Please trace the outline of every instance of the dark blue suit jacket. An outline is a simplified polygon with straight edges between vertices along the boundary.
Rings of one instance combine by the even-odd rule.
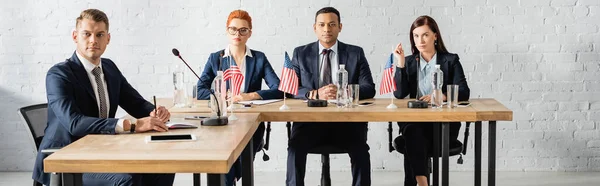
[[[359,92],[360,99],[369,99],[375,97],[375,87],[369,66],[363,50],[361,47],[346,44],[338,41],[338,60],[339,64],[345,64],[345,68],[348,73],[348,84],[359,84],[360,87]],[[319,89],[319,64],[320,66],[319,57],[320,52],[318,42],[314,42],[294,49],[292,63],[294,69],[299,78],[299,88],[297,98],[306,99],[306,93],[312,90]]]
[[[462,66],[460,63],[458,54],[438,52],[436,64],[439,64],[444,74],[444,81],[442,89],[443,93],[446,94],[448,84],[452,84],[459,85],[459,90],[458,97],[459,101],[467,101],[470,96],[470,90],[467,83]],[[397,89],[394,93],[395,97],[399,99],[403,99],[410,94],[410,98],[415,98],[417,94],[417,63],[415,55],[405,56],[405,68],[396,67],[395,80]]]
[[[256,92],[265,100],[283,98],[283,92],[279,91],[278,88],[280,81],[265,55],[259,51],[251,50],[252,55],[253,57],[246,56],[245,62],[246,67],[245,82],[245,93]],[[220,65],[222,72],[229,68],[229,58],[223,58],[220,62],[220,54],[225,50],[221,50],[210,55],[206,64],[203,72],[197,84],[197,99],[202,100],[206,100],[210,99],[211,84],[216,76]],[[263,78],[270,89],[262,90],[262,80]]]
[[[46,88],[48,103],[48,124],[45,130],[45,135],[40,145],[39,150],[56,147],[63,147],[75,141],[88,134],[115,134],[115,129],[118,119],[114,118],[118,106],[120,106],[132,116],[138,118],[147,117],[154,108],[154,105],[147,101],[130,85],[114,63],[109,59],[102,58],[101,61],[104,75],[109,96],[110,105],[108,118],[99,118],[99,113],[95,95],[90,80],[84,67],[74,52],[71,58],[64,62],[59,63],[50,68],[46,77]],[[43,160],[45,157],[42,153],[38,152],[33,174],[33,179],[44,184],[49,184],[49,175],[43,173]]]
[[[439,64],[444,74],[444,81],[442,89],[442,92],[446,95],[448,84],[454,84],[459,85],[458,100],[461,101],[467,101],[470,96],[470,90],[467,83],[462,66],[459,60],[458,54],[438,52],[436,64]],[[397,89],[394,93],[394,96],[399,99],[404,99],[408,94],[410,98],[416,98],[417,92],[417,79],[418,81],[417,73],[417,63],[415,55],[405,56],[406,68],[400,68],[396,67],[395,78]],[[450,139],[454,141],[458,137],[461,124],[458,122],[450,123]],[[407,123],[402,122],[398,122],[400,131],[403,132]]]

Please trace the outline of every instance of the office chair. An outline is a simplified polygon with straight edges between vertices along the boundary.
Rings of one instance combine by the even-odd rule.
[[[463,139],[464,144],[458,140],[450,141],[449,156],[461,155],[457,161],[458,164],[463,164],[462,155],[466,155],[470,124],[472,122],[466,122],[466,126],[464,134],[464,141]],[[395,150],[404,155],[406,151],[405,146],[405,141],[402,135],[402,131],[399,131],[399,136],[392,141],[392,134],[393,130],[392,126],[392,122],[388,122],[388,136],[389,152],[393,152]],[[432,162],[433,154],[430,152],[428,152],[427,157],[429,157],[428,164],[430,174],[432,171]],[[429,184],[431,183],[430,176],[427,176]],[[441,156],[441,149],[441,148],[437,151],[440,151],[437,155]],[[435,157],[438,158],[440,157]],[[407,179],[409,178],[404,178]]]
[[[321,186],[331,186],[330,163],[330,154],[343,154],[348,153],[348,151],[334,145],[327,144],[323,144],[309,150],[308,153],[311,154],[320,154],[321,156],[322,169],[321,180]],[[291,122],[287,122],[286,124],[288,140],[291,136]]]
[[[24,121],[26,128],[29,132],[29,136],[31,137],[32,141],[36,148],[36,152],[39,151],[39,147],[44,135],[44,131],[47,125],[47,106],[49,106],[45,103],[41,104],[32,105],[20,108],[18,111]],[[52,173],[51,176],[50,185],[56,185],[56,186],[60,185],[60,175]],[[47,154],[51,154],[56,150],[45,150],[41,153]],[[33,182],[33,186],[42,186],[42,184],[34,180]]]

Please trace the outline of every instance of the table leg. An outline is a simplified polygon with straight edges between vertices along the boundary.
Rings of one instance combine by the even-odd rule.
[[[196,186],[201,186],[201,177],[200,173],[194,173],[193,176],[193,185]]]
[[[489,141],[488,148],[488,186],[495,186],[495,179],[496,159],[496,121],[489,121],[489,138],[488,143]]]
[[[475,151],[475,165],[474,169],[475,169],[474,173],[475,181],[474,185],[477,186],[481,186],[481,155],[482,135],[482,126],[481,121],[477,121],[476,123],[475,121],[475,147],[474,145]]]
[[[225,175],[223,174],[207,174],[207,185],[210,186],[225,186]]]
[[[439,186],[439,157],[440,141],[440,129],[441,125],[437,123],[434,123],[433,130],[433,149],[435,149],[432,154],[433,156],[433,166],[432,168],[433,186]]]
[[[442,123],[442,170],[442,185],[445,186],[449,186],[449,143],[450,127],[448,122],[443,122],[445,123]]]
[[[65,186],[81,186],[83,185],[82,178],[82,174],[80,173],[63,173],[62,176],[62,185]]]
[[[242,153],[242,186],[254,186],[254,173],[253,162],[254,158],[253,145],[253,139],[251,138]]]

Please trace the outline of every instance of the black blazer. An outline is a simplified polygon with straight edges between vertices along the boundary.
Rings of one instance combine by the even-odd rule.
[[[147,117],[154,108],[154,105],[144,99],[127,81],[115,64],[110,59],[102,58],[101,61],[110,103],[108,118],[99,118],[99,114],[96,97],[86,71],[83,65],[74,52],[70,59],[55,65],[48,70],[46,78],[46,90],[48,102],[48,124],[45,130],[45,135],[40,145],[35,164],[32,178],[37,181],[46,185],[49,185],[49,174],[43,172],[43,160],[46,156],[40,151],[48,148],[63,147],[89,134],[115,134],[115,127],[119,119],[114,117],[118,106],[124,109],[127,113],[136,118]]]
[[[458,54],[438,52],[436,64],[439,64],[444,74],[444,81],[442,89],[444,95],[447,91],[447,84],[454,84],[459,85],[458,101],[467,101],[470,96],[470,90],[467,83],[462,66],[460,63]],[[396,67],[395,80],[397,89],[394,93],[394,96],[399,99],[403,99],[410,94],[409,98],[416,98],[417,92],[417,63],[415,55],[405,56],[405,61],[406,63],[405,68]]]

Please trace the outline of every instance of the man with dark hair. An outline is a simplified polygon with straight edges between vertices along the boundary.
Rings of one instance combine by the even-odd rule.
[[[49,185],[49,174],[43,172],[43,159],[47,157],[40,151],[45,149],[63,147],[89,134],[102,134],[133,133],[151,131],[163,132],[168,130],[165,123],[170,117],[169,111],[164,107],[158,107],[148,102],[129,84],[112,60],[101,57],[110,41],[110,34],[108,30],[108,19],[105,13],[96,9],[89,9],[82,12],[76,20],[76,27],[73,31],[71,36],[76,45],[76,50],[71,57],[64,62],[58,63],[49,69],[46,78],[46,90],[48,102],[48,124],[45,130],[45,135],[40,145],[33,173],[33,179],[45,185]],[[168,186],[173,184],[175,174],[138,174],[84,173],[82,177],[83,185],[92,186],[116,185],[120,186],[143,185],[151,185]],[[118,105],[138,120],[120,119],[114,117]]]
[[[297,98],[330,100],[336,98],[337,87],[333,84],[338,80],[335,75],[339,69],[338,65],[343,64],[348,72],[348,84],[359,84],[359,91],[360,99],[366,99],[373,98],[375,94],[374,84],[366,57],[362,48],[357,46],[346,44],[337,40],[338,35],[342,28],[340,14],[334,7],[326,7],[319,10],[316,14],[313,29],[319,41],[295,48],[292,61],[293,67],[299,77],[299,88]],[[371,185],[369,146],[367,144],[367,122],[294,122],[291,136],[288,143],[288,154],[286,186],[305,186],[304,181],[307,155],[309,150],[324,144],[335,146],[345,150],[351,158],[353,180],[352,186],[367,186]]]

